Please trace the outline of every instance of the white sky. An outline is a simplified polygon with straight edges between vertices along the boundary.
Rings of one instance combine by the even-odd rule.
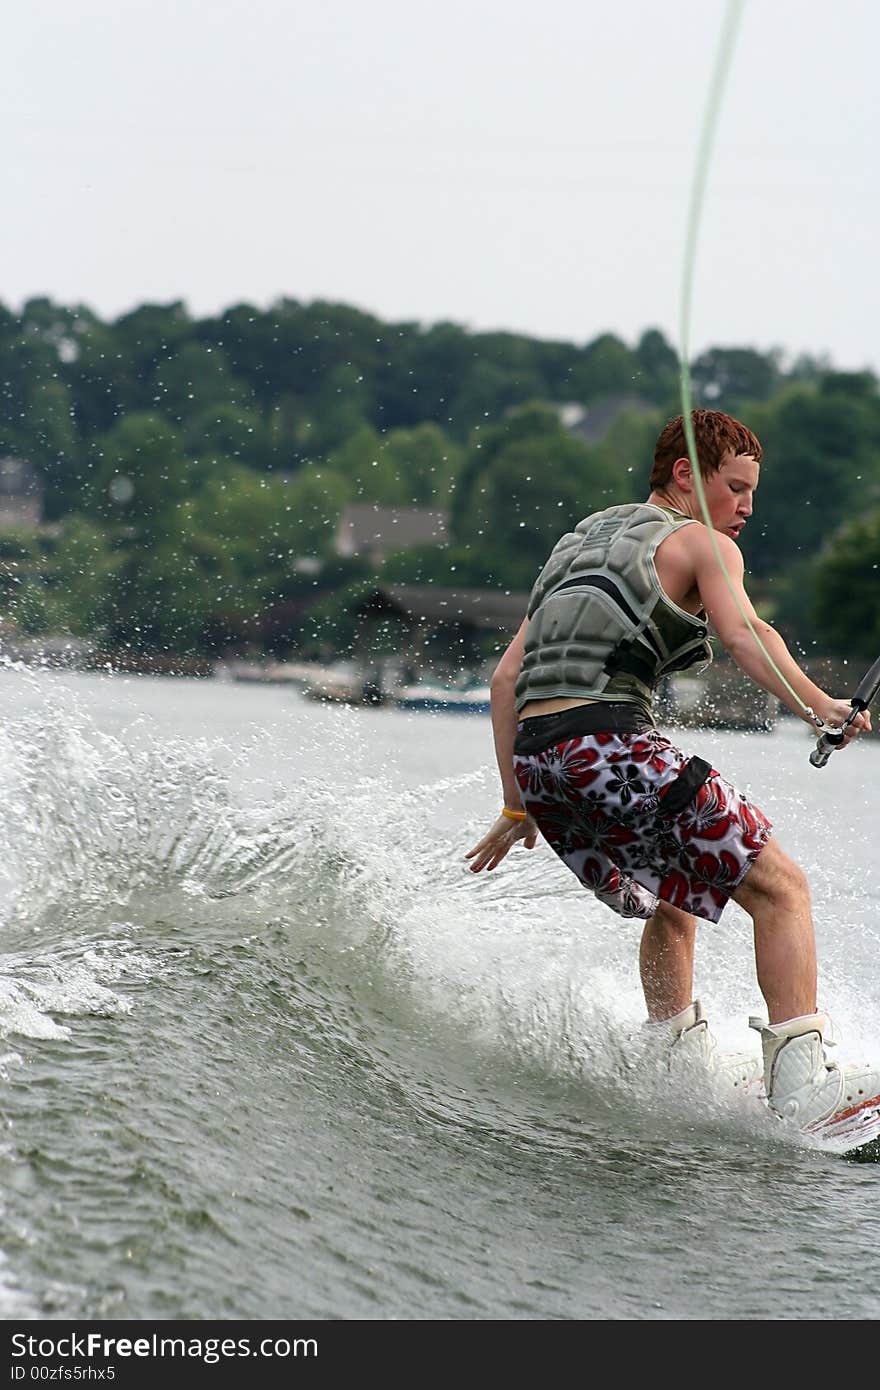
[[[9,306],[41,293],[112,316],[144,300],[182,299],[199,315],[246,299],[263,307],[280,295],[348,301],[388,319],[454,320],[474,328],[507,328],[583,342],[608,329],[633,342],[645,327],[659,326],[676,342],[684,228],[694,152],[723,11],[721,0],[340,0],[31,0],[7,9],[2,33],[0,298]],[[877,157],[880,6],[865,0],[749,0],[717,138],[699,250],[691,341],[830,354],[841,367],[880,366],[876,258],[880,235]]]

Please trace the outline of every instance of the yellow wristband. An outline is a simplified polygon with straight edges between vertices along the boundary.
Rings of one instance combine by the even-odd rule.
[[[527,817],[527,813],[524,811],[518,811],[510,809],[505,806],[502,809],[501,815],[513,821],[524,821]]]

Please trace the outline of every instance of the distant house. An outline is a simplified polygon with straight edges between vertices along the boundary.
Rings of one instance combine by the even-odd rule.
[[[576,402],[565,403],[557,407],[561,422],[572,434],[590,444],[596,444],[604,438],[618,416],[624,412],[648,415],[657,409],[652,403],[636,395],[614,395],[584,405]]]
[[[30,463],[10,456],[0,457],[0,529],[33,529],[40,526],[42,519],[43,485],[39,475]]]
[[[445,546],[448,542],[448,517],[446,513],[415,508],[390,508],[367,504],[358,504],[347,507],[340,518],[335,539],[336,554],[343,557],[364,557],[374,564],[380,564],[391,552],[427,544]]]
[[[377,586],[353,602],[350,611],[361,621],[357,655],[364,659],[377,656],[382,650],[396,652],[414,672],[423,669],[458,669],[481,664],[485,636],[507,640],[515,633],[525,616],[529,594],[476,589],[449,589],[432,586]]]

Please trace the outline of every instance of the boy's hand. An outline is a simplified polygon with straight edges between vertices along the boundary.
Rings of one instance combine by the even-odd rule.
[[[515,844],[521,840],[528,849],[533,848],[537,840],[538,831],[535,822],[528,815],[524,821],[513,821],[501,814],[486,835],[464,857],[475,861],[470,865],[471,871],[476,873],[484,869],[492,870],[497,866]]]
[[[829,699],[824,707],[816,712],[821,716],[831,732],[841,727],[852,713],[852,703],[845,699]],[[846,730],[844,743],[841,747],[846,747],[859,733],[872,731],[870,711],[860,711],[856,716],[851,726]]]

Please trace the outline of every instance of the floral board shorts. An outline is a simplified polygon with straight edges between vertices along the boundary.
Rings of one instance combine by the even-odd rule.
[[[596,897],[623,917],[647,918],[655,913],[659,898],[695,916],[717,923],[728,900],[772,834],[772,825],[756,806],[700,758],[688,758],[655,729],[618,733],[599,732],[565,739],[536,752],[513,755],[523,804],[554,851]]]

